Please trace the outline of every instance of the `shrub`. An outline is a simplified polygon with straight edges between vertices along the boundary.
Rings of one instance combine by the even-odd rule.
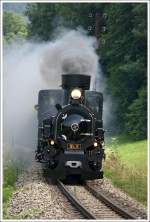
[[[126,130],[127,130],[129,135],[130,135],[135,139],[137,140],[144,139],[147,137],[147,90],[144,88],[143,88],[139,91],[139,95],[138,99],[135,99],[133,103],[129,106],[128,112],[126,115]]]

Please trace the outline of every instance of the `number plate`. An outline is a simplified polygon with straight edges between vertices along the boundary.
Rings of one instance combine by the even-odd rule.
[[[67,148],[69,149],[76,150],[81,148],[81,144],[67,144]]]

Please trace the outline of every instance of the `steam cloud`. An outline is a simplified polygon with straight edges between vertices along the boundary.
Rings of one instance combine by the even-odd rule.
[[[71,31],[66,34],[62,35],[61,38],[53,42],[52,42],[47,46],[45,51],[44,51],[41,63],[41,72],[45,81],[49,84],[53,83],[52,85],[56,88],[57,86],[61,84],[61,74],[86,74],[91,75],[91,89],[93,86],[96,74],[98,71],[98,57],[95,52],[96,39],[94,37],[90,37],[86,36],[85,32],[81,31]]]
[[[4,75],[3,73],[4,81],[4,102],[3,106],[4,114],[4,148],[8,149],[14,158],[24,158],[25,161],[29,160],[33,161],[31,153],[33,154],[36,148],[37,132],[37,115],[33,105],[37,104],[38,90],[50,88],[58,88],[61,83],[61,74],[77,73],[91,75],[91,87],[101,88],[103,84],[101,75],[97,75],[100,71],[98,64],[98,57],[95,52],[95,48],[96,42],[95,38],[86,36],[86,34],[82,31],[74,31],[74,30],[62,34],[54,41],[47,43],[36,44],[29,42],[20,45],[14,44],[11,48],[4,50]],[[100,78],[98,82],[96,79],[96,84],[93,83],[96,78]]]

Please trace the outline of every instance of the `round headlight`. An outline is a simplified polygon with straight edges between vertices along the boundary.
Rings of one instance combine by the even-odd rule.
[[[95,147],[99,146],[98,145],[97,141],[96,143],[95,141],[93,145],[95,146],[93,147]]]
[[[74,89],[71,93],[71,97],[74,99],[78,99],[81,98],[81,91],[78,89]]]
[[[54,145],[54,140],[51,140],[50,143],[52,145]]]

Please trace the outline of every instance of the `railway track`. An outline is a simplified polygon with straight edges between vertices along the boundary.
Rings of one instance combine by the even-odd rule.
[[[87,190],[90,192],[97,198],[101,201],[107,206],[117,213],[125,219],[137,219],[137,218],[126,210],[121,207],[109,199],[103,194],[98,192],[89,185],[87,184],[85,185]]]
[[[62,192],[67,198],[76,209],[82,214],[85,219],[96,219],[94,215],[91,213],[83,206],[82,205],[77,199],[69,190],[60,180],[57,180],[57,184],[59,188]]]
[[[124,219],[136,219],[135,217],[109,200],[105,196],[100,194],[96,192],[93,188],[86,184],[83,186],[71,185],[65,185],[59,180],[57,180],[57,185],[62,192],[67,198],[71,203],[80,213],[86,219],[113,219],[117,220]]]

